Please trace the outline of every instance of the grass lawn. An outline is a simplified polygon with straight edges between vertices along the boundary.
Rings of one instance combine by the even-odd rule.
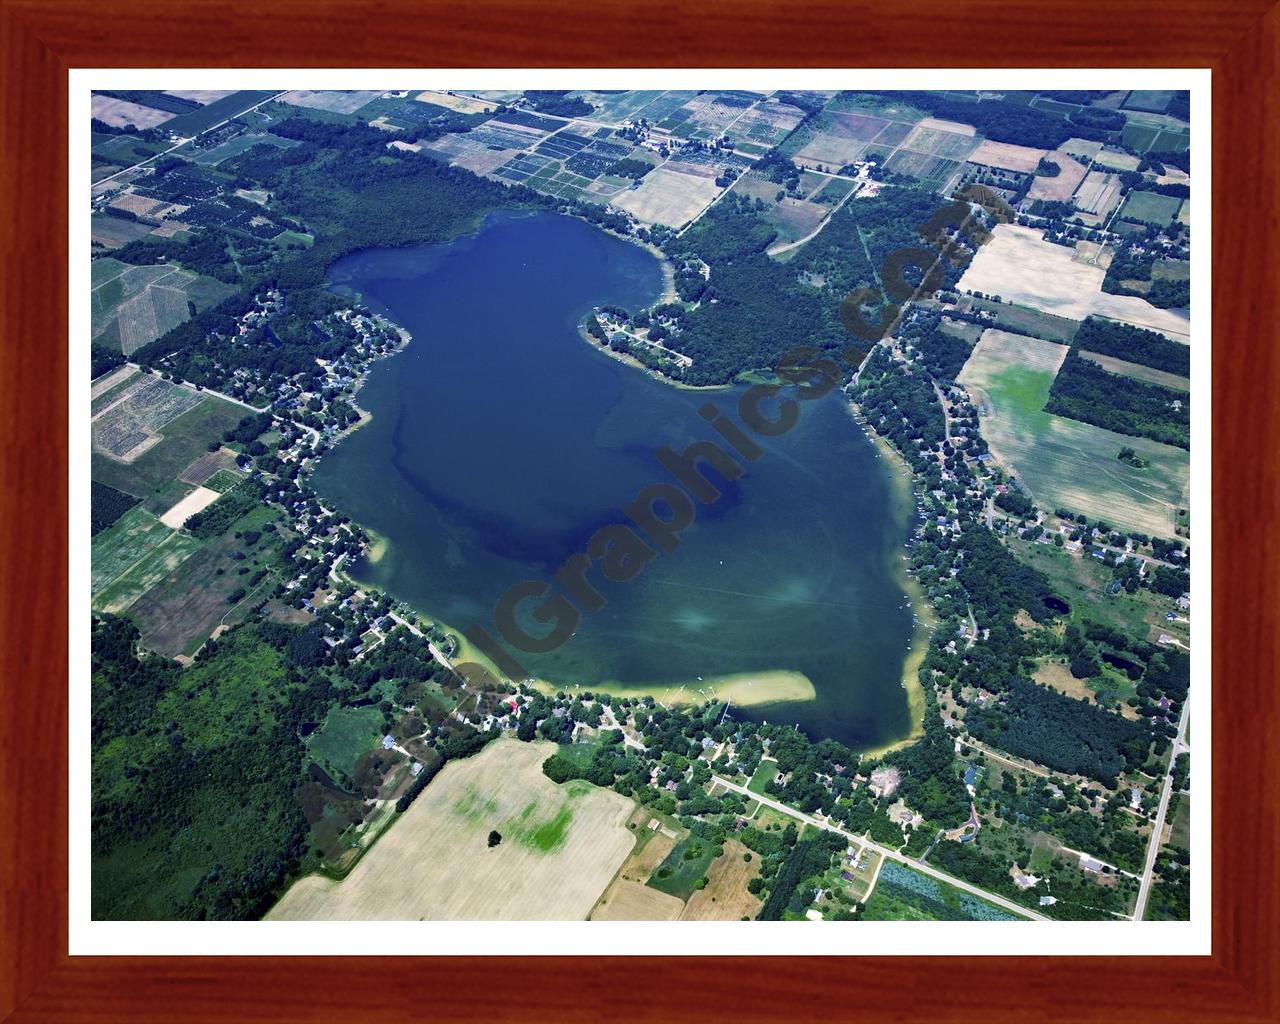
[[[775,776],[777,769],[777,762],[766,758],[761,761],[747,786],[750,791],[757,794],[764,794],[768,783]]]
[[[1044,412],[1050,389],[1067,347],[995,330],[987,330],[958,377],[970,389],[978,406],[982,432],[996,458],[1017,477],[1040,504],[1049,508],[1062,507],[1108,521],[1118,527],[1167,538],[1174,537],[1177,509],[1186,505],[1189,483],[1189,453],[1183,449],[1121,434]],[[1149,465],[1139,470],[1116,459],[1123,447],[1133,448]]]

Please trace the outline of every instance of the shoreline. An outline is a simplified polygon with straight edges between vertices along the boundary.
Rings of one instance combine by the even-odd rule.
[[[652,696],[661,705],[696,705],[711,700],[726,699],[735,706],[756,708],[781,703],[806,702],[816,699],[816,690],[811,680],[801,673],[792,670],[777,669],[754,672],[728,673],[682,683],[648,684],[623,683],[613,680],[585,683],[557,683],[536,676],[524,681],[530,688],[545,694],[580,691],[608,694],[613,697],[635,699]],[[470,662],[480,665],[497,680],[503,680],[503,672],[456,627],[427,614],[431,621],[458,639],[458,651],[452,660],[456,666]]]
[[[909,727],[906,735],[861,753],[868,757],[879,757],[916,742],[924,735],[924,719],[927,708],[924,688],[919,678],[919,669],[927,653],[930,640],[930,627],[936,625],[937,618],[917,579],[906,572],[904,560],[896,557],[899,551],[896,547],[890,557],[890,570],[918,615],[919,621],[913,629],[911,646],[904,659],[900,682],[906,693]],[[915,476],[907,462],[891,444],[860,418],[862,413],[853,402],[847,402],[847,410],[857,426],[862,430],[889,465],[895,512],[905,511],[908,521],[913,517],[916,502]],[[910,535],[914,536],[918,529],[912,529]]]

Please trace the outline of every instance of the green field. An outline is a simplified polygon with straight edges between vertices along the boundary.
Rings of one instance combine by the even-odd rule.
[[[1130,191],[1118,215],[1124,219],[1152,225],[1163,226],[1173,221],[1182,205],[1182,199],[1150,192]]]
[[[379,745],[382,735],[383,713],[375,706],[365,707],[336,707],[330,710],[322,726],[308,737],[307,744],[311,757],[335,779],[353,776],[357,759],[363,754]]]
[[[1067,347],[988,329],[958,377],[978,403],[981,428],[994,456],[1008,468],[1044,508],[1065,507],[1120,527],[1166,538],[1174,537],[1177,510],[1186,505],[1189,483],[1189,452],[1145,439],[1131,437],[1043,412],[1051,386]],[[1119,461],[1116,456],[1123,447],[1131,447],[1150,464],[1139,470]]]
[[[91,584],[94,610],[113,613],[123,612],[149,588],[183,562],[201,546],[199,541],[170,529],[143,508],[135,507],[109,528],[98,534],[93,540],[91,551]]]
[[[888,921],[1017,921],[1022,918],[944,882],[892,861],[883,866],[874,890],[861,915],[863,920]]]
[[[204,481],[203,486],[223,494],[237,485],[245,478],[243,473],[228,469],[222,469],[214,473],[211,477]]]
[[[1074,337],[1079,327],[1078,321],[1005,302],[997,303],[984,299],[973,298],[971,302],[971,308],[992,314],[998,327],[1006,331],[1054,342],[1069,343]]]
[[[711,863],[720,852],[720,848],[699,837],[690,835],[680,842],[657,867],[647,882],[649,886],[685,900],[698,888],[698,883],[705,875]]]

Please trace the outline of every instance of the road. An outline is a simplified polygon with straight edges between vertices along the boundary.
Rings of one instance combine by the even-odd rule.
[[[1173,744],[1168,769],[1165,776],[1161,797],[1149,843],[1145,868],[1143,872],[1133,914],[1133,920],[1138,921],[1142,920],[1149,895],[1168,806],[1172,796],[1174,768],[1178,755],[1189,748],[1185,742],[1190,700],[1184,701],[1177,736]]]
[[[282,91],[217,123],[174,145],[165,150],[135,164],[106,176],[93,184],[97,186],[130,172],[181,148],[202,135],[219,128],[238,117],[282,96],[286,93]]]
[[[979,888],[971,884],[874,842],[867,837],[855,835],[832,823],[816,819],[765,795],[756,793],[723,777],[713,774],[713,778],[723,786],[807,824],[840,834],[852,842],[880,853],[884,858],[893,860],[992,903],[1020,916],[1042,921],[1050,919],[998,895]]]

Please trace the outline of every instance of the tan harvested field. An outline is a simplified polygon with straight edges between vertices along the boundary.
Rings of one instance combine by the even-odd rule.
[[[1010,224],[997,225],[990,241],[980,249],[958,284],[959,289],[999,295],[1003,300],[1080,321],[1094,313],[1163,333],[1175,341],[1189,342],[1189,319],[1185,313],[1158,308],[1140,297],[1115,295],[1101,291],[1104,268],[1075,262],[1073,249],[1043,241],[1041,230]]]
[[[956,133],[972,137],[976,134],[974,126],[931,117],[926,117],[917,123],[917,128],[932,129],[945,132]]]
[[[1121,434],[1043,411],[1052,383],[1068,347],[989,328],[984,333],[957,379],[967,387],[978,409],[982,433],[997,461],[1017,477],[1039,504],[1048,508],[1063,507],[1132,530],[1166,538],[1174,536],[1177,509],[1185,507],[1189,488],[1189,459],[1187,451],[1145,439]],[[1117,454],[1127,446],[1150,463],[1144,470],[1119,462]]]
[[[125,364],[108,373],[93,383],[91,393],[91,400],[95,400],[99,397],[139,372],[136,366]]]
[[[660,891],[640,882],[618,879],[612,884],[599,904],[591,913],[590,921],[671,921],[680,919],[686,908],[684,903],[677,897]]]
[[[351,114],[382,94],[380,90],[330,91],[297,90],[280,97],[281,102],[305,108],[318,109],[334,113]]]
[[[1104,146],[1101,142],[1073,137],[1067,140],[1058,147],[1059,151],[1086,161],[1094,159]]]
[[[1060,170],[1059,176],[1051,177],[1037,176],[1028,192],[1028,199],[1041,199],[1055,201],[1064,201],[1070,198],[1086,175],[1086,166],[1068,155],[1057,152],[1045,153],[1045,159],[1057,165]]]
[[[752,853],[750,862],[744,861],[744,855],[750,851],[738,840],[728,840],[724,845],[724,854],[712,862],[708,870],[708,886],[704,889],[695,891],[688,900],[680,919],[697,921],[702,920],[738,921],[745,916],[754,919],[760,910],[761,901],[746,889],[750,879],[759,875],[760,858]]]
[[[172,113],[95,93],[91,101],[91,112],[93,117],[113,127],[121,127],[131,124],[140,129],[145,129],[157,126],[175,117]]]
[[[862,155],[868,144],[864,141],[839,135],[823,133],[816,136],[794,155],[793,160],[798,166],[809,168],[820,166],[835,170],[852,162]]]
[[[267,916],[267,920],[583,920],[634,846],[634,835],[625,826],[635,807],[633,801],[578,780],[558,787],[543,775],[540,764],[557,749],[554,744],[500,739],[470,759],[449,763],[341,883],[313,875],[296,882]],[[485,839],[492,828],[504,835],[500,845],[489,849]]]
[[[1136,170],[1142,160],[1138,156],[1122,151],[1103,148],[1095,158],[1095,162],[1098,166],[1120,171],[1131,171]]]
[[[425,91],[418,94],[415,99],[423,102],[427,102],[453,110],[463,114],[469,114],[489,112],[495,109],[495,104],[466,96],[453,95],[443,92]]]
[[[131,213],[140,218],[151,217],[158,220],[158,214],[171,206],[167,201],[154,199],[132,193],[127,193],[116,198],[108,205],[112,208],[121,210]]]
[[[1078,262],[1097,266],[1105,270],[1111,265],[1115,255],[1115,251],[1105,244],[1081,240],[1076,243],[1073,259]]]
[[[638,219],[651,224],[655,223],[673,227],[680,227],[698,215],[721,191],[713,179],[674,172],[664,168],[659,168],[646,175],[639,187],[633,190],[627,190],[611,201],[611,205],[630,213]]]
[[[492,150],[484,148],[466,151],[452,160],[453,164],[480,175],[490,174],[509,161],[520,151],[515,149]]]
[[[234,90],[164,90],[167,95],[190,100],[205,105],[233,94]]]
[[[1087,351],[1081,349],[1080,355],[1099,364],[1108,371],[1180,391],[1190,392],[1190,378],[1112,357]]]
[[[1108,215],[1119,202],[1120,182],[1117,175],[1099,170],[1090,170],[1080,186],[1075,199],[1077,207],[1083,211],[1104,216]]]
[[[969,162],[1010,170],[1030,173],[1034,171],[1040,159],[1047,154],[1045,150],[985,140],[968,157]]]
[[[194,515],[210,505],[220,496],[219,492],[203,487],[198,487],[160,516],[160,521],[172,529],[180,529],[189,517]]]

